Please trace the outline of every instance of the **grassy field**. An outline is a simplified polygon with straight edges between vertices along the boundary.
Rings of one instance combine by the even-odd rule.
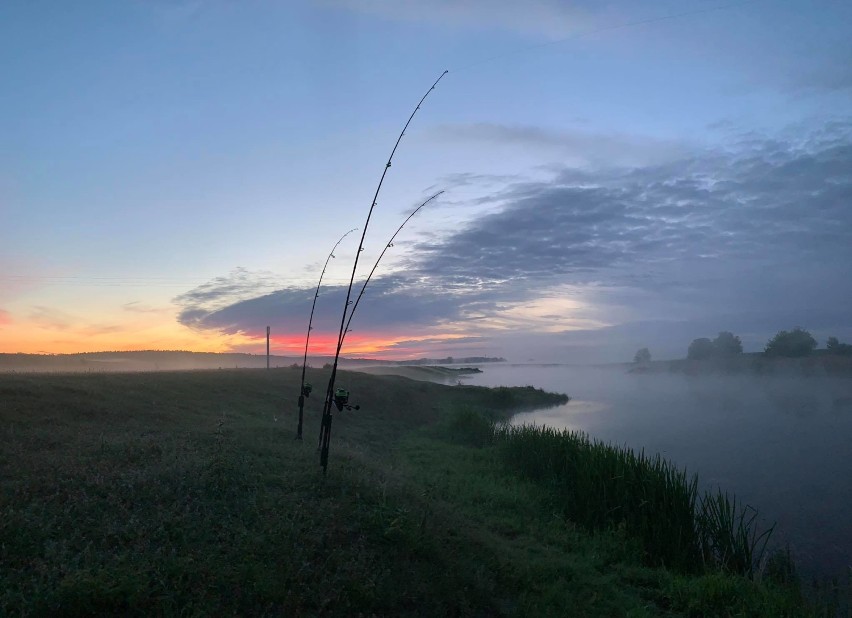
[[[803,605],[796,587],[765,578],[756,581],[722,570],[689,573],[648,565],[642,546],[625,526],[616,525],[593,531],[572,521],[554,502],[553,489],[529,478],[483,428],[515,409],[556,403],[565,400],[530,388],[510,389],[446,386],[392,377],[343,372],[339,380],[362,410],[336,414],[328,476],[322,476],[316,451],[320,400],[308,400],[304,442],[294,441],[299,372],[289,369],[137,374],[0,375],[0,615],[310,615],[729,616],[821,616]],[[324,372],[313,369],[307,378],[322,386]]]

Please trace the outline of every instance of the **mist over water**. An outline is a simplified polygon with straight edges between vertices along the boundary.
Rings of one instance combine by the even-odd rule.
[[[605,368],[502,364],[481,366],[483,373],[465,377],[466,384],[493,386],[531,385],[567,394],[573,398],[567,405],[515,415],[513,421],[584,431],[594,438],[660,454],[697,474],[704,488],[718,485],[759,510],[762,520],[778,523],[772,543],[789,545],[803,575],[832,576],[847,573],[852,561],[852,379],[788,375],[732,375],[630,374],[625,367]]]

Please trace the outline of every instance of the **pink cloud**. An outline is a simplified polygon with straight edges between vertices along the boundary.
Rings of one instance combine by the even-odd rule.
[[[0,247],[0,262],[3,266],[3,271],[0,275],[0,297],[4,300],[14,299],[43,286],[46,278],[41,266],[32,260],[24,259],[5,254]]]
[[[0,308],[0,326],[6,325],[12,323],[12,319],[10,314],[6,311]]]

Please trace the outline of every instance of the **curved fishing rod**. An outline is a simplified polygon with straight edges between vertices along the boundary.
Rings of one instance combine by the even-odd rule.
[[[334,386],[348,309],[351,302],[350,298],[359,259],[372,214],[375,207],[388,170],[392,164],[392,160],[404,134],[422,104],[428,96],[435,88],[440,81],[449,71],[445,70],[432,85],[419,101],[406,122],[396,141],[383,171],[370,206],[354,262],[345,304],[343,310],[338,337],[338,343],[326,394],[323,412],[321,430],[321,437],[330,432],[333,417],[331,411]],[[326,440],[323,444],[321,460],[324,475],[327,469],[328,446]]]
[[[366,279],[350,311],[341,342],[341,348],[346,335],[350,330],[349,326],[360,301],[363,296],[370,281],[380,262],[388,249],[393,246],[393,243],[396,237],[412,217],[422,208],[445,192],[446,191],[442,190],[433,195],[423,202],[413,211],[407,217],[392,236],[380,254],[373,267]]]
[[[443,193],[445,191],[438,191],[437,193],[421,204],[411,212],[393,234],[380,254],[370,273],[361,288],[349,314],[349,318],[346,322],[346,326],[343,330],[343,338],[341,339],[337,349],[338,355],[343,347],[343,343],[346,339],[346,334],[351,330],[349,326],[352,322],[352,317],[366,291],[370,281],[388,249],[393,248],[393,242],[405,226],[411,219],[415,215],[427,204]],[[326,454],[328,451],[328,434],[325,430],[325,425],[320,425],[320,435],[318,448],[325,448]]]
[[[349,325],[372,277],[383,257],[388,249],[393,246],[393,241],[410,219],[421,209],[430,202],[445,192],[443,190],[434,194],[418,206],[415,210],[410,213],[391,237],[380,254],[364,283],[353,305],[351,310],[343,332],[343,336],[338,345],[338,355],[347,334],[350,330]],[[324,446],[327,453],[328,445],[326,428],[325,424],[321,424],[318,448],[322,449]]]
[[[309,396],[312,389],[309,384],[306,391],[305,377],[306,373],[306,363],[310,337],[312,329],[312,322],[321,284],[328,265],[331,259],[335,258],[334,252],[342,241],[351,233],[358,229],[354,228],[342,235],[332,249],[327,258],[321,272],[315,293],[310,314],[306,338],[301,377],[300,395],[298,399],[299,410],[297,432],[296,439],[302,440],[304,400]]]

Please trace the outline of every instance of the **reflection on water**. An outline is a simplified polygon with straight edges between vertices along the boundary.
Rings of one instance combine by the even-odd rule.
[[[589,420],[578,418],[584,415],[600,413],[611,407],[602,402],[572,399],[568,404],[540,410],[516,414],[509,422],[513,425],[542,425],[557,429],[582,430]]]
[[[852,404],[852,379],[829,377],[718,375],[714,376],[687,376],[672,374],[629,374],[625,368],[599,368],[522,365],[482,365],[483,372],[464,379],[466,384],[493,385],[531,385],[569,394],[573,399],[567,405],[515,415],[512,423],[531,423],[588,432],[593,438],[659,453],[698,474],[704,487],[720,486],[758,508],[764,518],[778,522],[776,542],[788,542],[803,570],[813,574],[841,574],[852,565]]]

